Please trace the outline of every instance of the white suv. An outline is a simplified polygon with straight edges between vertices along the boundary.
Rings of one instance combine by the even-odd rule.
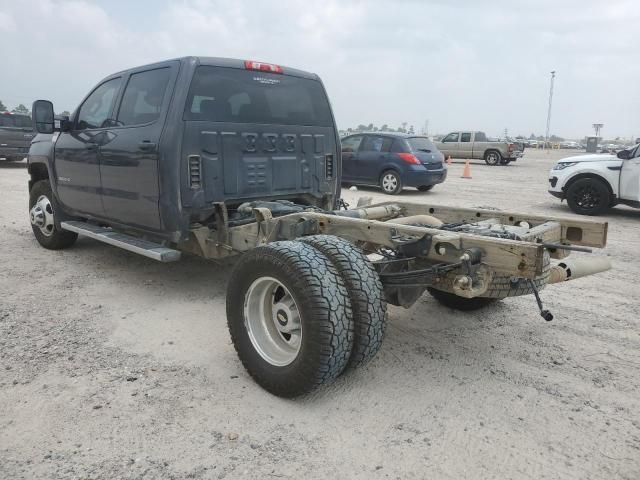
[[[618,204],[624,204],[635,207],[640,209],[640,144],[621,151],[616,155],[599,154],[575,156],[562,159],[554,166],[549,175],[550,188],[549,193],[562,200],[566,199],[569,206],[575,213],[587,215],[597,215]]]

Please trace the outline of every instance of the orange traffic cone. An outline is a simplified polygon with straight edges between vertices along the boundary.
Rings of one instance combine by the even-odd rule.
[[[452,165],[452,160],[451,155],[449,155],[446,160],[447,165]]]
[[[463,178],[470,179],[472,178],[471,173],[470,166],[470,162],[466,160],[462,176],[460,177]]]

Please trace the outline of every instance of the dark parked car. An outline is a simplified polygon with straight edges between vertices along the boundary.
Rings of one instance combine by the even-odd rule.
[[[348,136],[342,139],[342,184],[379,185],[386,194],[397,194],[406,186],[415,187],[421,191],[428,191],[435,185],[444,181],[448,172],[444,163],[444,156],[428,137],[396,133],[363,133]]]
[[[34,135],[33,131],[31,118],[28,116],[6,112],[0,114],[0,159],[4,159],[8,161],[19,161],[27,157],[30,143]]]

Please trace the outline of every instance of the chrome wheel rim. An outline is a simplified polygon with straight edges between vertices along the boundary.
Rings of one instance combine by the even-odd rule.
[[[39,229],[43,235],[48,237],[53,235],[55,227],[53,208],[51,202],[45,195],[41,195],[33,206],[30,211],[30,218],[31,224]]]
[[[262,277],[255,280],[245,294],[244,309],[244,321],[251,343],[260,356],[271,365],[282,367],[291,364],[296,358],[301,348],[302,332],[302,327],[299,310],[294,298],[286,287],[273,277]]]
[[[489,164],[493,165],[498,163],[498,158],[497,154],[493,153],[491,153],[487,155],[487,160]]]
[[[396,190],[398,185],[398,180],[394,174],[387,174],[383,176],[382,182],[382,186],[384,190],[388,192],[392,192]]]

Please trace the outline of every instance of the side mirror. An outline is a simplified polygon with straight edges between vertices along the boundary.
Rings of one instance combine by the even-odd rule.
[[[33,103],[32,110],[32,121],[36,132],[41,133],[50,134],[54,132],[54,114],[53,105],[50,101],[44,100],[37,100]]]
[[[617,153],[617,157],[621,159],[625,160],[630,158],[631,151],[629,150],[622,150]]]

